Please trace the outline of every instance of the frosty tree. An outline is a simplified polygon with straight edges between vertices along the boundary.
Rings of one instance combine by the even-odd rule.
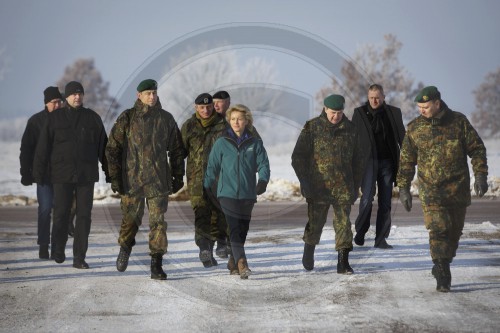
[[[387,103],[401,108],[404,120],[409,120],[415,117],[417,114],[413,100],[418,91],[423,88],[423,83],[418,83],[415,87],[414,80],[405,68],[399,62],[398,56],[403,45],[392,33],[384,36],[385,43],[382,47],[372,44],[367,44],[360,47],[355,53],[352,62],[346,61],[342,67],[341,72],[343,77],[339,78],[342,82],[333,77],[330,85],[323,88],[317,93],[316,97],[318,105],[322,106],[325,97],[333,93],[340,93],[346,95],[346,113],[350,118],[354,108],[367,101],[367,91],[368,87],[366,83],[367,78],[363,76],[358,68],[361,68],[364,73],[368,77],[369,83],[380,83],[384,88]]]
[[[485,137],[489,137],[500,138],[500,67],[495,71],[491,72],[486,75],[485,79],[473,93],[475,96],[475,110],[472,114],[472,121],[476,129]]]
[[[100,73],[95,67],[93,59],[78,59],[70,66],[66,67],[64,74],[60,80],[57,83],[62,93],[64,93],[64,88],[67,83],[71,81],[77,81],[81,83],[85,89],[84,106],[94,110],[103,117],[109,112],[111,113],[107,118],[113,119],[117,112],[119,106],[115,99],[109,95],[108,91],[109,87],[109,82],[104,81]]]
[[[164,78],[160,83],[159,94],[162,106],[173,114],[179,122],[186,118],[193,113],[194,100],[199,93],[207,92],[212,94],[219,90],[226,90],[231,94],[231,104],[244,104],[254,111],[266,111],[274,109],[278,94],[276,90],[265,89],[266,85],[271,85],[279,79],[273,63],[259,57],[250,57],[246,58],[238,56],[237,52],[233,50],[225,50],[218,52],[206,52],[202,49],[197,51],[193,49],[184,53],[177,59],[170,59],[171,63],[178,64],[174,67],[168,66],[169,70],[162,74]],[[186,59],[181,61],[178,59]]]

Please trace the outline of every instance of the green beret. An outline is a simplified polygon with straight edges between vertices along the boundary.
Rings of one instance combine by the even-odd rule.
[[[329,96],[324,99],[324,106],[330,109],[335,110],[344,110],[344,108],[345,100],[343,96],[334,94]]]
[[[157,90],[157,82],[154,80],[150,79],[146,79],[141,82],[140,83],[137,87],[137,91],[140,92],[147,90]]]
[[[428,86],[424,88],[423,88],[416,97],[415,96],[414,102],[421,103],[423,103],[434,100],[437,100],[441,98],[440,92],[438,91],[437,87],[433,86]]]
[[[195,100],[195,104],[198,105],[207,105],[212,103],[213,101],[213,99],[211,95],[207,93],[201,93]]]

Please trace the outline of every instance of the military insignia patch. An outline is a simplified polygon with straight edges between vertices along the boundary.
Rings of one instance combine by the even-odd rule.
[[[428,101],[429,99],[430,98],[426,95],[422,96],[422,98],[424,101]]]

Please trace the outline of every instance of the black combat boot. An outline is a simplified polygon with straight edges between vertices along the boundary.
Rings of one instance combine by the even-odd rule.
[[[304,250],[303,254],[302,263],[304,268],[309,271],[313,269],[314,267],[314,257],[315,245],[311,245],[305,242],[304,246]]]
[[[342,249],[338,251],[338,258],[337,273],[340,274],[344,274],[349,275],[354,273],[352,268],[350,266],[348,260],[348,256],[349,250],[347,249]]]
[[[53,258],[55,262],[60,264],[64,262],[66,258],[65,255],[65,251],[64,247],[55,246],[55,251],[53,254]]]
[[[218,265],[218,264],[214,257],[213,256],[213,244],[210,240],[206,239],[201,239],[198,243],[198,245],[200,249],[199,258],[205,268],[207,268]]]
[[[228,249],[226,241],[223,239],[218,239],[217,242],[217,246],[215,252],[218,257],[223,258],[228,258]]]
[[[124,272],[127,268],[131,251],[132,250],[122,246],[121,245],[119,254],[116,261],[116,267],[119,272]]]
[[[39,246],[39,259],[48,259],[50,258],[48,248],[48,244],[43,244]]]
[[[160,280],[165,280],[167,279],[167,275],[165,273],[162,268],[162,257],[164,257],[160,254],[153,254],[151,258],[151,279]]]
[[[440,292],[449,292],[451,288],[451,281],[450,260],[448,259],[433,259],[434,265],[432,271],[432,275],[436,278],[437,284],[436,290]]]

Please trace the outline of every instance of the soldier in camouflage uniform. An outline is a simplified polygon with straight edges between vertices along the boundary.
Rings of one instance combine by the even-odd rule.
[[[135,237],[141,224],[146,200],[149,212],[149,246],[151,258],[151,279],[166,280],[166,275],[162,268],[162,259],[167,250],[167,224],[164,219],[168,206],[168,195],[179,191],[184,185],[183,181],[184,171],[184,158],[185,154],[179,129],[172,115],[163,109],[157,95],[157,85],[156,81],[149,79],[141,82],[137,88],[137,99],[133,108],[124,111],[117,119],[112,129],[106,149],[106,156],[109,162],[109,166],[113,192],[118,192],[121,196],[121,206],[123,217],[118,240],[120,250],[116,263],[117,270],[121,272],[126,270],[132,248],[135,244]]]
[[[481,139],[466,117],[462,114],[451,110],[441,98],[440,93],[436,87],[430,86],[424,88],[415,98],[421,115],[408,124],[401,152],[400,165],[397,181],[400,191],[400,200],[408,212],[412,207],[412,200],[410,186],[415,174],[415,166],[418,165],[418,174],[419,194],[424,214],[424,223],[429,232],[430,253],[434,264],[432,272],[437,281],[437,290],[441,292],[449,292],[451,287],[450,263],[455,255],[464,224],[466,209],[471,203],[469,168],[467,162],[467,155],[471,158],[475,180],[474,188],[480,198],[488,190],[486,149]]]
[[[191,205],[195,214],[195,241],[200,250],[199,255],[200,260],[206,268],[217,265],[217,262],[213,256],[213,248],[216,238],[211,233],[211,219],[212,211],[216,209],[214,205],[203,188],[203,180],[208,162],[208,157],[211,149],[215,141],[222,133],[226,126],[223,117],[214,111],[212,96],[206,92],[198,96],[195,100],[195,113],[183,124],[181,129],[182,139],[187,155],[187,164],[186,169],[187,185],[190,197]]]
[[[314,267],[314,254],[315,246],[319,243],[330,205],[333,205],[335,217],[333,224],[335,232],[335,249],[338,253],[338,260],[337,273],[342,274],[352,274],[353,271],[348,262],[348,254],[353,248],[352,244],[353,236],[349,218],[351,206],[356,199],[362,175],[361,147],[357,132],[354,126],[343,113],[345,99],[339,95],[331,95],[324,99],[324,108],[321,115],[307,122],[301,132],[292,155],[292,165],[300,182],[302,195],[306,198],[308,205],[308,222],[305,228],[303,239],[305,243],[302,262],[305,269],[311,271]]]
[[[222,210],[218,208],[212,211],[211,224],[211,235],[216,238],[217,242],[217,246],[215,251],[216,255],[222,258],[228,258],[229,253],[231,252],[230,247],[230,243],[227,230],[228,228],[226,220]],[[231,101],[229,93],[226,91],[222,90],[216,92],[213,96],[214,110],[223,117],[224,121],[226,116],[226,112],[230,105]]]

